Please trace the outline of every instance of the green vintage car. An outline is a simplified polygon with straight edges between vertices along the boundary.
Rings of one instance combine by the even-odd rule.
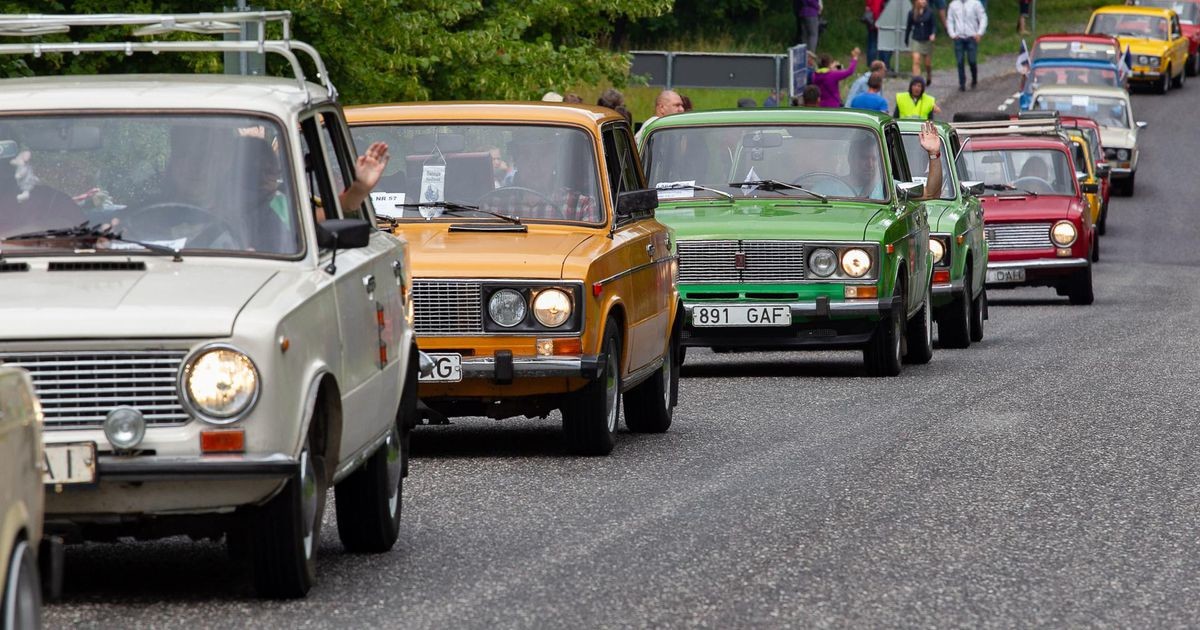
[[[932,299],[933,315],[938,324],[938,338],[942,347],[964,348],[983,339],[983,323],[987,316],[985,282],[987,263],[987,248],[982,207],[976,195],[982,192],[982,182],[964,182],[949,164],[951,155],[957,155],[960,143],[957,132],[947,123],[934,123],[947,150],[942,155],[943,186],[939,194],[925,203],[930,225],[929,245],[933,260]],[[919,134],[923,123],[917,120],[898,120],[910,171],[918,181],[929,169],[929,155],[920,148]]]
[[[783,108],[683,113],[657,119],[644,127],[641,148],[650,183],[659,189],[658,219],[676,230],[679,265],[678,287],[686,308],[682,346],[729,349],[861,349],[870,375],[898,375],[902,362],[925,363],[932,357],[931,288],[932,264],[923,184],[912,182],[899,126],[887,115],[856,110]]]

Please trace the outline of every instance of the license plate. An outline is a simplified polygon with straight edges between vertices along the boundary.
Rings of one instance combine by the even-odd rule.
[[[786,305],[756,305],[754,306],[694,306],[692,310],[692,324],[697,327],[746,327],[769,326],[790,326],[792,322],[791,309]]]
[[[986,273],[986,283],[991,284],[1018,283],[1025,282],[1026,278],[1025,268],[1012,268],[1010,269],[989,269]]]
[[[461,355],[456,353],[439,354],[431,353],[426,353],[433,362],[433,369],[428,376],[420,376],[419,382],[458,382],[462,380],[462,368]]]
[[[47,485],[95,483],[96,478],[96,443],[86,442],[87,443],[48,444],[44,446],[43,481]]]

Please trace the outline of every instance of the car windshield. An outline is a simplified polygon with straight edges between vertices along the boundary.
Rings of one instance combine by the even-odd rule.
[[[888,198],[877,131],[860,127],[804,125],[681,126],[657,130],[649,136],[644,153],[650,184],[660,189],[660,199],[718,197],[717,193],[683,187],[697,185],[737,196],[760,196],[817,198],[785,185],[795,186],[827,197],[856,198],[884,201]],[[759,188],[742,182],[770,181],[779,183]],[[661,190],[675,186],[680,190]]]
[[[1130,124],[1126,100],[1110,97],[1100,97],[1084,95],[1058,94],[1050,95],[1042,94],[1036,96],[1032,108],[1036,110],[1057,110],[1060,115],[1084,117],[1094,119],[1101,127],[1112,127],[1129,128]]]
[[[458,221],[497,221],[496,217],[474,209],[497,213],[524,220],[597,224],[605,221],[593,141],[583,130],[565,127],[530,125],[424,125],[392,124],[352,127],[355,145],[364,147],[375,141],[387,142],[392,159],[372,195],[377,214],[401,220],[451,219]]]
[[[1115,63],[1119,55],[1117,48],[1111,43],[1071,41],[1042,41],[1036,43],[1033,52],[1033,59],[1072,59],[1105,61]]]
[[[1086,141],[1088,151],[1092,161],[1095,162],[1102,160],[1102,154],[1098,140],[1095,136],[1095,130],[1088,128],[1067,128],[1066,131],[1070,136],[1080,138]]]
[[[1189,1],[1167,0],[1137,0],[1136,4],[1142,6],[1146,6],[1171,9],[1177,13],[1182,23],[1187,24],[1194,24],[1200,21],[1200,6],[1195,2]]]
[[[923,181],[927,176],[929,165],[929,154],[920,146],[920,137],[918,133],[903,133],[902,136],[910,172],[915,181]],[[939,195],[940,199],[952,200],[956,196],[953,187],[953,180],[949,172],[948,151],[943,151],[941,159],[942,170],[944,177],[941,191]]]
[[[984,182],[987,194],[1023,194],[1028,193],[1062,195],[1075,195],[1075,175],[1065,152],[1051,149],[1024,149],[974,150],[969,148],[960,155],[960,167],[966,180]]]
[[[275,122],[247,116],[110,115],[25,117],[0,121],[0,250],[25,249],[50,253],[127,250],[132,253],[157,249],[284,256],[294,256],[301,251],[299,223],[284,138]],[[92,226],[69,235],[52,233],[86,223]],[[25,236],[43,232],[38,239]]]
[[[1130,13],[1102,13],[1095,15],[1087,33],[1150,39],[1163,40],[1168,40],[1168,21],[1163,17]]]
[[[1108,86],[1120,86],[1115,69],[1107,68],[1058,66],[1038,66],[1033,69],[1034,86],[1055,85],[1085,85]]]

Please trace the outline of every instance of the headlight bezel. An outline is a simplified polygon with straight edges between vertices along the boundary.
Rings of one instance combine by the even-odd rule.
[[[1061,220],[1054,223],[1050,229],[1050,235],[1051,241],[1056,247],[1065,248],[1070,247],[1078,241],[1079,235],[1079,230],[1070,220]],[[1066,243],[1060,242],[1056,237],[1056,231],[1059,226],[1069,226],[1072,232],[1072,238]]]
[[[530,301],[530,309],[536,321],[543,326],[550,329],[558,329],[568,321],[575,310],[574,300],[569,292],[557,287],[548,287],[532,293]],[[556,295],[561,295],[565,300],[566,307],[561,320],[557,323],[548,323],[541,316],[538,302],[545,296],[553,296]]]
[[[484,334],[497,334],[517,336],[528,335],[547,335],[577,334],[581,332],[583,323],[583,283],[578,281],[532,280],[490,280],[481,280],[481,315]],[[491,297],[496,293],[505,289],[512,290],[522,295],[526,305],[526,315],[520,323],[511,327],[503,327],[492,321],[488,307]],[[536,295],[549,289],[557,289],[563,292],[570,298],[571,312],[564,323],[555,327],[544,326],[536,317],[533,305]]]
[[[261,371],[249,353],[235,345],[227,343],[208,343],[193,349],[180,364],[176,385],[179,401],[189,415],[209,424],[220,426],[233,424],[245,418],[254,410],[261,396],[262,388]],[[242,356],[249,365],[253,373],[255,386],[249,400],[241,409],[227,414],[215,413],[205,408],[192,399],[189,383],[191,370],[199,359],[208,354],[217,351],[232,352]]]
[[[930,248],[930,253],[934,267],[950,267],[952,262],[951,234],[931,234],[929,238]],[[941,246],[943,251],[940,257],[936,255],[933,249],[934,242]]]
[[[840,269],[840,256],[836,249],[831,247],[820,246],[814,248],[807,255],[806,263],[808,271],[812,271],[814,276],[818,278],[825,279],[833,277]],[[812,262],[818,253],[827,252],[832,258],[832,263],[827,273],[818,273],[816,267]]]
[[[525,322],[529,318],[530,304],[529,296],[515,289],[502,287],[489,294],[483,304],[484,313],[488,322],[505,330],[514,328]],[[511,323],[505,323],[498,320],[492,309],[493,302],[501,296],[514,296],[515,304],[520,305],[520,317]]]
[[[876,267],[876,263],[875,259],[867,248],[857,247],[848,247],[839,255],[839,267],[845,276],[854,280],[862,280],[868,278]],[[847,257],[856,252],[861,252],[866,259],[867,263],[866,269],[860,274],[856,275],[847,268]]]

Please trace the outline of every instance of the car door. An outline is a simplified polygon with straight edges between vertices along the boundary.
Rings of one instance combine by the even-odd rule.
[[[972,253],[972,264],[973,276],[971,280],[973,287],[984,287],[984,278],[986,271],[986,245],[983,214],[982,206],[977,197],[969,195],[962,191],[960,186],[959,195],[962,200],[968,218],[967,237],[969,249]],[[948,145],[952,156],[960,156],[962,144],[959,135],[952,131]],[[955,168],[957,178],[960,184],[965,173],[960,160],[954,160],[951,164],[951,168]]]
[[[32,400],[22,372],[12,368],[2,368],[0,372],[0,479],[5,480],[0,485],[0,505],[10,513],[0,515],[0,529],[12,523],[4,523],[3,519],[19,512],[9,509],[20,502],[29,510],[40,509],[38,504],[31,502],[31,489],[40,493],[42,463],[39,459],[40,444]]]
[[[896,244],[907,262],[908,277],[912,280],[906,302],[910,313],[919,305],[924,296],[924,288],[930,284],[930,274],[928,248],[928,226],[927,213],[923,202],[903,201],[897,199],[897,219],[902,221],[906,230],[906,236],[901,242]],[[888,164],[893,182],[908,182],[912,180],[904,152],[902,139],[897,126],[893,123],[884,127],[884,138],[887,146]],[[894,184],[892,194],[897,195]]]
[[[667,232],[650,216],[619,222],[614,232],[614,240],[619,239],[626,259],[631,280],[631,292],[625,295],[629,319],[628,370],[633,371],[652,363],[662,356],[669,328],[669,312],[666,304],[670,291],[670,246]],[[644,181],[632,136],[626,123],[609,123],[602,130],[606,166],[615,203],[621,193],[644,188]]]
[[[1186,68],[1186,64],[1188,53],[1188,41],[1183,35],[1178,16],[1173,13],[1170,18],[1170,27],[1172,62],[1172,68]],[[1181,71],[1181,75],[1185,73]]]

